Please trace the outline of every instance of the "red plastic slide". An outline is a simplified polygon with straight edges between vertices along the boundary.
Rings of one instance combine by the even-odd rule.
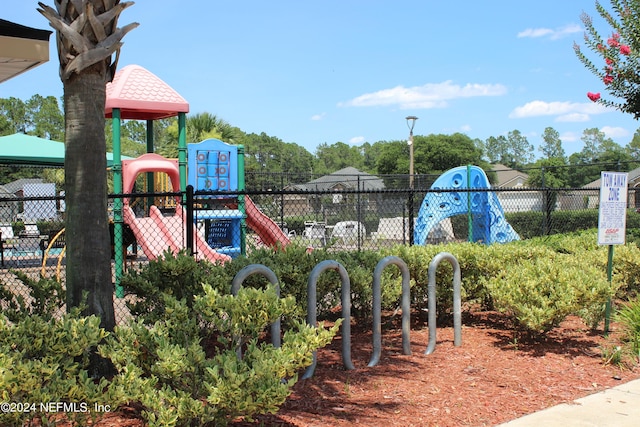
[[[149,218],[138,218],[129,206],[125,205],[123,209],[124,221],[130,227],[147,258],[153,260],[169,249],[174,254],[184,247],[183,238],[186,229],[185,218],[182,207],[178,205],[174,216],[164,216],[156,206],[151,206]],[[194,229],[194,239],[199,257],[207,259],[214,263],[223,263],[231,260],[230,256],[218,253],[209,246],[201,233]]]
[[[290,244],[290,239],[273,220],[263,213],[262,213],[248,196],[245,196],[245,209],[247,226],[256,232],[262,241],[267,245],[274,248],[280,247],[284,247]]]

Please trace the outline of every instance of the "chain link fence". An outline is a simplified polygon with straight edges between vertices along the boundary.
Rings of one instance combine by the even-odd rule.
[[[258,247],[297,244],[313,250],[342,251],[374,250],[399,244],[413,244],[414,228],[429,216],[442,217],[428,233],[425,244],[477,240],[472,229],[479,214],[473,207],[474,197],[491,195],[498,200],[505,220],[521,239],[598,227],[599,188],[534,189],[526,188],[457,189],[427,189],[436,177],[417,176],[415,189],[408,189],[406,176],[383,177],[381,185],[369,185],[364,178],[355,179],[352,186],[344,181],[323,190],[316,184],[301,186],[287,183],[281,178],[279,187],[233,193],[167,192],[129,194],[109,197],[112,253],[122,249],[123,270],[138,268],[166,251],[190,250],[197,258],[219,261],[246,254]],[[26,291],[16,272],[23,273],[36,280],[41,276],[65,282],[65,211],[64,194],[52,183],[22,178],[2,187],[4,192],[0,194],[0,278],[6,286],[18,293]],[[629,189],[627,234],[632,240],[637,237],[640,215],[636,211],[639,201],[635,189]],[[126,297],[114,299],[119,323],[126,318]],[[424,201],[427,194],[437,194],[438,203],[425,208]],[[122,223],[114,213],[117,199],[122,199]],[[456,215],[448,215],[453,206],[456,210]]]

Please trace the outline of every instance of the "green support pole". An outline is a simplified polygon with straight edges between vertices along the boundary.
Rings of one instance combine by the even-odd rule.
[[[123,275],[123,267],[124,263],[123,254],[123,238],[124,234],[123,217],[123,198],[116,197],[114,201],[114,253],[115,275],[115,292],[117,298],[124,298],[124,290],[121,284],[121,279]],[[113,167],[114,193],[117,195],[123,194],[123,178],[122,173],[120,124],[121,126],[120,112],[120,108],[114,108],[112,114],[113,152]]]
[[[468,242],[473,242],[473,219],[471,205],[471,196],[472,196],[469,190],[467,193],[467,205],[468,213],[467,211],[468,223]],[[471,179],[471,169],[470,165],[467,165],[467,189],[470,190]]]
[[[178,116],[178,133],[179,131],[178,140],[178,157],[180,181],[180,185],[181,191],[185,192],[182,201],[183,206],[186,201],[187,173],[187,152],[186,129],[186,114],[182,112]]]
[[[245,203],[245,195],[238,195],[238,208],[242,214],[241,227],[241,237],[240,241],[241,249],[241,253],[243,256],[246,255],[246,222],[245,218],[246,214]],[[238,188],[241,192],[245,190],[245,170],[244,147],[243,145],[238,145]]]
[[[613,255],[614,249],[614,245],[609,245],[608,250],[608,254],[607,275],[610,288],[611,288],[612,284]],[[605,336],[609,334],[610,323],[612,304],[610,296],[606,303],[605,310],[605,317],[604,332]]]

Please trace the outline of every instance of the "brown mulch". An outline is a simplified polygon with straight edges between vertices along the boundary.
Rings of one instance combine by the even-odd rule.
[[[380,364],[371,368],[367,367],[371,354],[371,325],[352,325],[352,359],[356,369],[347,372],[342,366],[341,341],[338,336],[330,346],[318,352],[318,363],[313,378],[297,382],[291,396],[276,415],[259,416],[254,422],[235,422],[233,427],[264,426],[434,426],[493,426],[560,403],[567,402],[640,377],[640,368],[616,366],[604,363],[603,350],[619,344],[620,333],[616,324],[612,323],[609,336],[605,337],[602,330],[592,331],[577,318],[570,318],[541,340],[517,338],[503,315],[493,312],[481,312],[463,315],[462,346],[453,346],[453,327],[445,326],[437,328],[437,349],[430,355],[424,355],[428,341],[428,329],[425,322],[414,319],[411,334],[412,355],[403,355],[398,316],[383,323],[383,350]],[[134,411],[113,413],[96,424],[103,427],[142,427]]]

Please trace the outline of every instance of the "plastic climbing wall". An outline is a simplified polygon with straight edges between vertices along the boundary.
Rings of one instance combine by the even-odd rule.
[[[488,178],[482,169],[476,166],[462,166],[450,170],[442,174],[432,185],[431,189],[445,189],[451,191],[441,192],[428,192],[421,205],[414,230],[414,243],[421,245],[426,244],[429,233],[441,220],[454,216],[472,213],[471,241],[488,244],[495,243],[504,243],[515,240],[519,240],[519,236],[506,221],[502,207],[496,193],[488,191],[465,191],[476,189],[490,189]],[[455,190],[466,190],[459,192]]]
[[[194,186],[195,191],[233,191],[238,189],[238,174],[237,167],[238,163],[237,152],[237,147],[225,143],[216,139],[209,139],[201,142],[188,145],[188,183]]]

